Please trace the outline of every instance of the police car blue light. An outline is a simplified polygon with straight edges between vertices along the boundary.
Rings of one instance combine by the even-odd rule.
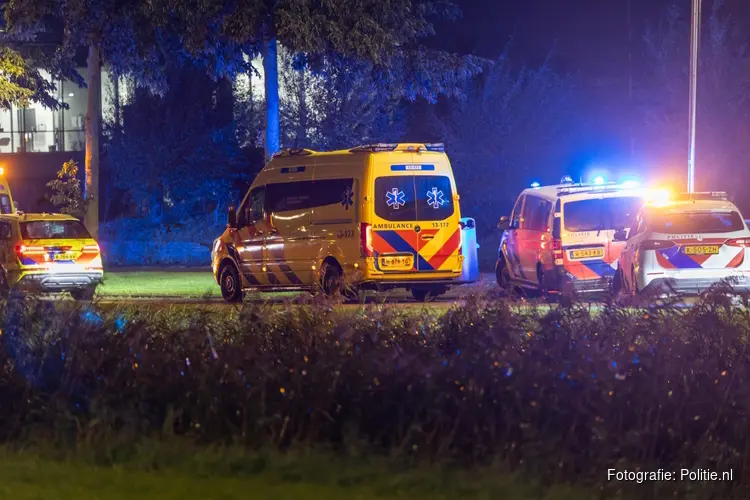
[[[536,188],[540,187],[540,183],[535,181],[531,183],[531,188]]]

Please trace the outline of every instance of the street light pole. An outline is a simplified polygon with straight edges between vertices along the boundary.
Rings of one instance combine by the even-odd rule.
[[[691,51],[690,74],[689,107],[689,147],[688,170],[688,192],[694,192],[695,170],[695,149],[696,127],[696,117],[697,107],[696,103],[697,89],[697,76],[699,61],[700,31],[701,19],[701,8],[702,0],[692,0],[691,29]]]

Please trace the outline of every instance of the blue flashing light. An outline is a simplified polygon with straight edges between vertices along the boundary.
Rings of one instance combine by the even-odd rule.
[[[538,188],[540,187],[540,183],[535,181],[531,183],[531,188]]]
[[[567,175],[566,175],[561,178],[560,184],[573,184],[574,182],[571,176]]]
[[[640,182],[639,182],[635,180],[627,180],[623,182],[622,181],[622,186],[627,189],[629,189],[636,188],[640,186]]]
[[[594,178],[593,183],[596,185],[603,185],[605,182],[605,180],[603,176],[598,176]]]

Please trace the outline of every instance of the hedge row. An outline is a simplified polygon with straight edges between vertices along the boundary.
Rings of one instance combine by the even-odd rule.
[[[610,305],[595,313],[585,308],[519,310],[506,301],[474,296],[443,314],[426,309],[414,314],[386,307],[345,312],[326,304],[284,308],[248,305],[230,315],[198,309],[176,313],[65,305],[19,298],[0,304],[0,440],[16,442],[43,437],[58,443],[96,443],[178,435],[203,443],[228,443],[259,447],[322,446],[345,453],[379,452],[420,459],[450,460],[465,466],[498,462],[551,481],[573,481],[601,486],[608,495],[624,485],[607,481],[607,469],[649,471],[690,469],[733,470],[733,481],[703,485],[724,495],[745,495],[750,444],[750,353],[746,352],[750,315],[747,308],[734,306],[716,293],[688,309],[664,306],[633,310]],[[671,492],[699,486],[678,481],[659,485]]]

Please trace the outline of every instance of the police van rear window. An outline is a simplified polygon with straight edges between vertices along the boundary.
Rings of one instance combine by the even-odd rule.
[[[60,220],[56,221],[33,221],[20,223],[20,227],[22,238],[26,240],[41,239],[87,239],[91,237],[87,230],[79,221],[71,220]]]
[[[414,176],[390,176],[380,177],[375,180],[375,212],[378,217],[390,221],[441,221],[453,215],[454,211],[453,195],[450,178],[446,176],[426,175]]]
[[[672,234],[711,233],[723,233],[741,231],[745,228],[742,218],[737,211],[729,212],[691,212],[669,213],[658,213],[649,217],[648,226],[650,230],[657,233]]]
[[[581,232],[605,230],[620,230],[631,226],[634,218],[644,202],[641,197],[611,197],[609,198],[598,198],[573,201],[568,201],[563,204],[563,220],[565,230],[569,232]]]

